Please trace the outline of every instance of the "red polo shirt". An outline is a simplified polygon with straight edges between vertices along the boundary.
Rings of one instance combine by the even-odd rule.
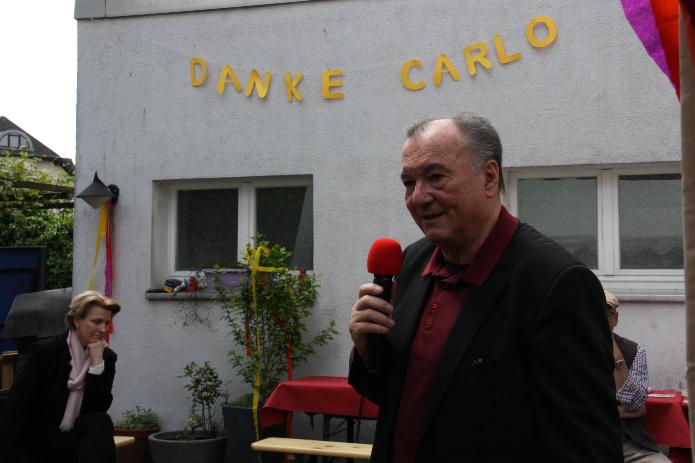
[[[482,285],[490,274],[505,250],[518,225],[519,221],[502,206],[497,222],[469,266],[462,266],[452,273],[446,268],[440,247],[435,249],[421,276],[434,278],[433,291],[426,303],[411,348],[406,368],[406,374],[394,434],[394,463],[407,463],[414,462],[424,419],[427,409],[427,397],[440,356],[450,332],[471,289]]]

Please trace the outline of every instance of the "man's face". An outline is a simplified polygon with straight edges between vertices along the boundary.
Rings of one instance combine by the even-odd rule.
[[[474,161],[469,150],[461,150],[462,140],[458,130],[451,120],[437,120],[429,123],[423,133],[408,140],[403,148],[401,177],[405,188],[405,199],[406,205],[414,220],[428,239],[441,247],[445,255],[449,259],[476,241],[482,231],[482,226],[490,219],[490,195],[498,194],[496,185],[492,188],[486,184],[485,168],[474,170]]]

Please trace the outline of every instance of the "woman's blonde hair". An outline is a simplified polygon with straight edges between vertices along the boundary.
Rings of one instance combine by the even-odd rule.
[[[84,319],[89,308],[94,305],[101,307],[110,312],[112,316],[116,315],[121,309],[119,304],[113,299],[103,295],[96,291],[88,290],[79,294],[72,299],[69,309],[65,316],[65,326],[70,329],[75,329],[74,322],[77,319]]]

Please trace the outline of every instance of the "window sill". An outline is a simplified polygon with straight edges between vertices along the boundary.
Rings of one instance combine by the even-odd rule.
[[[623,302],[685,302],[684,276],[680,275],[667,275],[646,277],[644,276],[611,276],[599,275],[598,277],[602,284],[605,290],[612,292]]]
[[[193,292],[188,292],[170,293],[157,289],[151,289],[146,291],[146,300],[163,301],[176,301],[199,300],[213,300],[216,295],[214,292],[201,291]]]

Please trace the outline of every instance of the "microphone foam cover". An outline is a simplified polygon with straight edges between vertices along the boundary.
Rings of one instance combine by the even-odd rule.
[[[367,268],[369,273],[377,275],[399,275],[403,259],[401,246],[398,241],[390,238],[378,238],[372,245],[369,252],[367,262]]]

